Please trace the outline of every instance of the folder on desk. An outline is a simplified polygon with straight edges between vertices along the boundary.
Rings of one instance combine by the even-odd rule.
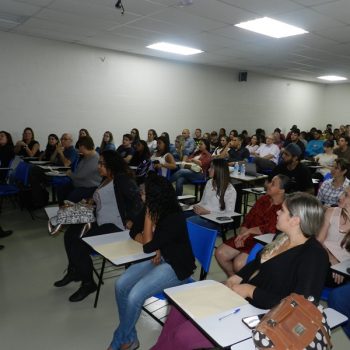
[[[192,318],[198,320],[230,310],[241,307],[249,302],[233,291],[222,283],[217,282],[206,285],[199,285],[189,289],[181,290],[170,295],[174,302],[181,306],[182,309]]]

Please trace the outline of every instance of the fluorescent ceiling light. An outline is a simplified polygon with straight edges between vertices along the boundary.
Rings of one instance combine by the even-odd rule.
[[[261,34],[269,36],[275,38],[280,38],[297,35],[308,33],[308,32],[301,28],[284,23],[285,22],[278,21],[268,17],[265,17],[257,19],[240,23],[234,26],[245,29]]]
[[[343,81],[348,79],[345,77],[338,76],[332,75],[328,75],[330,76],[321,76],[317,78],[320,79],[328,81]]]
[[[147,48],[163,51],[182,55],[192,55],[200,53],[204,52],[203,51],[197,49],[179,45],[164,42],[160,42],[147,46]]]

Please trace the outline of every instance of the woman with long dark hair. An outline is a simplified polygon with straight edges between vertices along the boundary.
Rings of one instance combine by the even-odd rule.
[[[40,155],[39,160],[48,161],[50,161],[53,154],[56,151],[59,140],[58,136],[55,134],[49,134],[48,139],[48,141],[44,152]]]
[[[75,148],[78,149],[79,149],[79,140],[83,137],[90,137],[90,134],[88,130],[84,128],[83,128],[79,130],[78,139],[78,140],[75,145]]]
[[[93,199],[88,202],[96,205],[96,222],[92,226],[85,236],[92,236],[116,232],[131,228],[136,217],[142,210],[142,203],[138,187],[133,179],[131,171],[121,156],[116,151],[106,151],[101,154],[98,164],[98,169],[99,173],[103,179],[100,185],[93,194]],[[68,299],[72,302],[80,301],[96,290],[97,286],[93,279],[93,267],[90,255],[92,249],[79,237],[83,228],[83,224],[70,225],[65,234],[64,239],[68,262],[67,274],[60,280],[53,283],[57,287],[62,287],[73,281],[82,281],[80,288]]]
[[[0,163],[2,168],[7,168],[14,157],[15,156],[14,149],[14,145],[12,139],[11,134],[5,131],[0,131]],[[0,183],[4,181],[5,180],[7,175],[7,171],[0,171]]]
[[[147,144],[150,151],[151,155],[153,154],[157,147],[157,139],[158,137],[157,132],[153,129],[149,129],[148,131],[147,140]]]
[[[173,156],[170,152],[170,146],[168,141],[166,137],[162,136],[160,136],[157,140],[157,149],[156,151],[151,158],[152,161],[156,170],[159,171],[160,175],[166,177],[167,175],[168,170],[175,170],[176,168],[176,164]]]
[[[135,264],[128,268],[122,276],[116,281],[115,288],[120,323],[114,334],[109,350],[130,349],[136,349],[140,346],[135,327],[145,300],[154,294],[163,291],[163,289],[183,284],[193,272],[195,268],[194,258],[189,239],[185,219],[177,200],[175,192],[170,182],[162,177],[152,174],[147,179],[145,185],[145,198],[146,212],[144,221],[133,227],[130,234],[134,239],[142,244],[145,253],[156,252],[156,256],[151,260]]]

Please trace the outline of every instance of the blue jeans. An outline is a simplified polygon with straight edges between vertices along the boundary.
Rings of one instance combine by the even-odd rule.
[[[180,282],[171,266],[162,260],[160,264],[156,265],[150,260],[135,264],[129,267],[121,277],[115,282],[115,294],[118,307],[120,324],[116,330],[115,330],[111,344],[112,350],[118,350],[122,344],[130,343],[137,339],[137,335],[135,326],[141,312],[145,300],[155,294],[161,292],[165,289],[186,283],[187,279]]]
[[[192,181],[197,180],[204,180],[205,178],[203,174],[194,172],[188,169],[180,169],[170,177],[170,182],[175,182],[176,180],[176,195],[179,196],[183,194],[183,185]]]
[[[350,320],[350,283],[348,283],[344,285],[333,289],[330,293],[328,301],[328,306],[347,316]],[[350,338],[350,321],[348,320],[342,327],[347,336]]]

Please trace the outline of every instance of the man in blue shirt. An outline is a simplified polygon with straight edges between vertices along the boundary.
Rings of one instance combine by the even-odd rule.
[[[305,153],[307,157],[313,157],[317,155],[318,154],[324,153],[323,145],[324,141],[324,140],[321,139],[322,133],[322,131],[321,130],[317,130],[313,133],[313,137],[314,139],[309,141],[306,148]]]
[[[185,143],[184,156],[188,156],[187,157],[193,153],[195,149],[195,143],[194,139],[190,136],[190,132],[189,129],[185,129],[182,131],[182,135],[183,135],[185,139]]]

